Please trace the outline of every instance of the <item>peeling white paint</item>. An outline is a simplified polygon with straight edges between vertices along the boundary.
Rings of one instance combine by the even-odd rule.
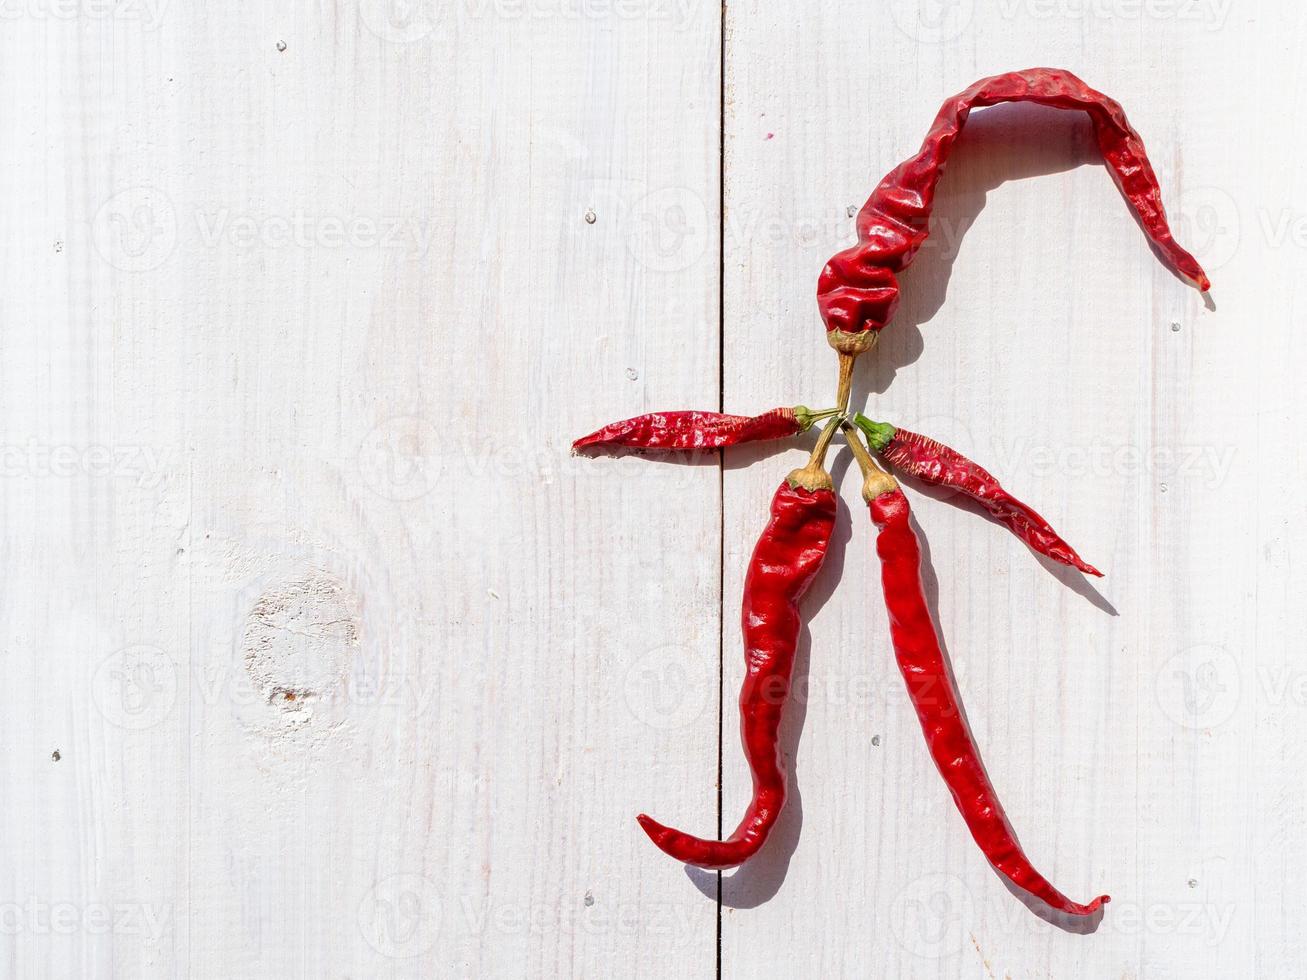
[[[247,617],[241,643],[244,665],[252,684],[283,728],[292,729],[313,724],[315,703],[330,699],[342,688],[360,646],[362,600],[344,583],[324,570],[312,570],[304,576],[267,587],[256,600]]]

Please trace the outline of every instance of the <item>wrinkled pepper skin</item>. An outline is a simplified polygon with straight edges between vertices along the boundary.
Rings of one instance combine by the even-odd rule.
[[[707,412],[657,412],[609,425],[573,443],[574,450],[632,449],[711,450],[750,441],[784,438],[806,431],[818,418],[829,419],[804,467],[794,470],[774,495],[770,519],[753,553],[746,578],[742,614],[746,670],[740,697],[741,737],[754,788],[744,816],[725,841],[694,837],[639,814],[640,826],[660,849],[678,860],[707,869],[737,867],[763,848],[786,801],[787,775],[778,737],[789,695],[800,628],[799,602],[826,558],[836,514],[836,501],[824,461],[835,433],[843,431],[864,475],[863,494],[878,532],[876,545],[894,653],[931,755],[969,829],[988,861],[1034,912],[1054,921],[1069,916],[1079,932],[1093,931],[1109,898],[1104,895],[1084,905],[1071,901],[1038,872],[1022,850],[980,759],[923,593],[920,545],[911,526],[908,503],[894,477],[877,463],[867,445],[893,467],[927,483],[954,488],[971,497],[1039,553],[1097,576],[1039,514],[1009,494],[987,470],[936,440],[849,413],[855,359],[871,350],[900,302],[897,274],[906,269],[928,238],[938,182],[972,108],[1022,101],[1088,114],[1096,143],[1117,185],[1161,260],[1174,272],[1205,292],[1211,284],[1196,259],[1174,241],[1161,201],[1160,189],[1141,140],[1117,103],[1063,69],[1035,68],[982,79],[943,104],[918,152],[882,179],[857,217],[857,243],[832,257],[819,276],[817,297],[829,344],[840,356],[834,407],[813,412],[802,405],[749,417]],[[865,446],[854,425],[867,435]]]
[[[996,478],[981,466],[957,451],[933,439],[902,428],[894,428],[887,441],[873,439],[873,446],[887,463],[900,472],[908,474],[928,484],[956,489],[976,501],[1035,551],[1088,574],[1101,577],[1102,573],[1082,560],[1072,547],[1037,512],[1005,490]],[[891,428],[884,423],[872,423],[860,416],[858,424],[871,434],[873,426],[881,430]]]
[[[619,447],[645,449],[691,450],[719,448],[744,443],[782,438],[803,432],[807,427],[793,408],[781,407],[753,417],[694,411],[677,411],[652,413],[610,424],[574,442],[573,451]]]
[[[1008,102],[1030,102],[1052,107],[1085,111],[1090,117],[1096,142],[1113,178],[1167,267],[1205,292],[1211,284],[1198,262],[1174,240],[1161,200],[1160,187],[1141,140],[1118,103],[1063,69],[1034,68],[984,78],[943,103],[918,153],[885,176],[860,211],[857,220],[858,243],[831,258],[820,275],[817,292],[819,309],[828,333],[854,335],[883,328],[892,317],[900,298],[896,274],[906,268],[926,241],[939,178],[972,109]]]
[[[869,501],[872,519],[879,531],[876,546],[882,565],[882,582],[895,655],[918,717],[929,751],[971,833],[990,864],[1011,883],[1059,912],[1078,917],[1094,915],[1109,898],[1103,895],[1085,906],[1070,900],[1036,870],[1022,850],[988,776],[968,726],[925,600],[920,574],[920,546],[910,524],[910,510],[903,492],[897,487]]]
[[[790,687],[801,622],[798,603],[819,570],[826,555],[836,515],[835,495],[831,489],[806,490],[786,482],[781,484],[772,501],[770,519],[755,548],[746,576],[742,614],[746,672],[739,700],[743,749],[753,777],[753,796],[742,820],[728,839],[720,841],[695,837],[664,826],[643,813],[636,819],[657,846],[676,859],[708,870],[736,867],[757,852],[766,841],[786,800],[787,775],[779,744],[779,731]]]

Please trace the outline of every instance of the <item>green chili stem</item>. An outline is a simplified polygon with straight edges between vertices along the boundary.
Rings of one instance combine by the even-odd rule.
[[[856,413],[851,420],[863,431],[872,450],[878,454],[883,452],[894,438],[897,431],[895,427],[888,423],[874,421],[860,413]]]
[[[795,418],[803,431],[807,431],[815,423],[840,413],[840,409],[836,408],[823,409],[815,411],[803,405],[797,405],[793,410]]]

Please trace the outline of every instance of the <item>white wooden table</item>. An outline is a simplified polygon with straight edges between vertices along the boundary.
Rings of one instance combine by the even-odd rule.
[[[12,0],[0,26],[0,464],[0,657],[0,975],[11,977],[711,976],[1265,978],[1302,975],[1307,669],[1303,656],[1303,463],[1307,218],[1301,106],[1307,21],[1293,4],[1075,2],[699,3],[694,0],[472,0],[295,4]],[[853,239],[851,208],[918,144],[940,100],[985,74],[1037,64],[1064,65],[1122,102],[1148,145],[1179,235],[1213,273],[1213,311],[1157,262],[1093,151],[1085,119],[1021,106],[977,112],[942,185],[933,246],[904,278],[904,304],[877,351],[859,362],[854,404],[947,441],[989,465],[1109,575],[1099,583],[1051,570],[1001,528],[939,496],[914,496],[944,635],[988,768],[1035,863],[1073,897],[1114,896],[1098,933],[1070,936],[1029,915],[982,861],[931,764],[892,659],[868,524],[847,450],[833,460],[844,502],[832,554],[808,599],[798,704],[786,737],[798,791],[767,851],[734,875],[689,875],[644,839],[637,810],[703,834],[739,819],[749,786],[736,735],[741,577],[772,491],[805,448],[744,448],[696,465],[571,458],[569,441],[603,422],[658,408],[827,404],[836,378],[812,297],[821,263]]]

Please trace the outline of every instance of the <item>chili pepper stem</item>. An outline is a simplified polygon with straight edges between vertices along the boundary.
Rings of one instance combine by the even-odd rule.
[[[853,370],[857,355],[856,353],[840,352],[839,356],[839,370],[836,403],[840,412],[847,412],[851,392]]]
[[[867,329],[855,331],[847,331],[837,328],[827,330],[828,344],[838,352],[850,354],[855,357],[859,354],[871,349],[878,342],[879,333],[874,329]]]
[[[897,480],[877,464],[864,445],[854,426],[846,421],[842,424],[845,437],[864,477],[862,495],[865,501],[870,503],[880,496],[898,488]]]
[[[793,470],[786,479],[791,487],[799,487],[812,491],[826,489],[833,489],[833,481],[824,467],[825,456],[831,442],[840,425],[838,419],[827,424],[821,433],[808,462],[804,467]]]
[[[815,423],[842,413],[839,407],[817,410],[813,410],[804,405],[794,406],[793,412],[802,430],[807,431]]]
[[[863,432],[872,451],[877,454],[882,454],[894,439],[897,431],[893,425],[872,420],[861,413],[855,413],[852,420]]]

